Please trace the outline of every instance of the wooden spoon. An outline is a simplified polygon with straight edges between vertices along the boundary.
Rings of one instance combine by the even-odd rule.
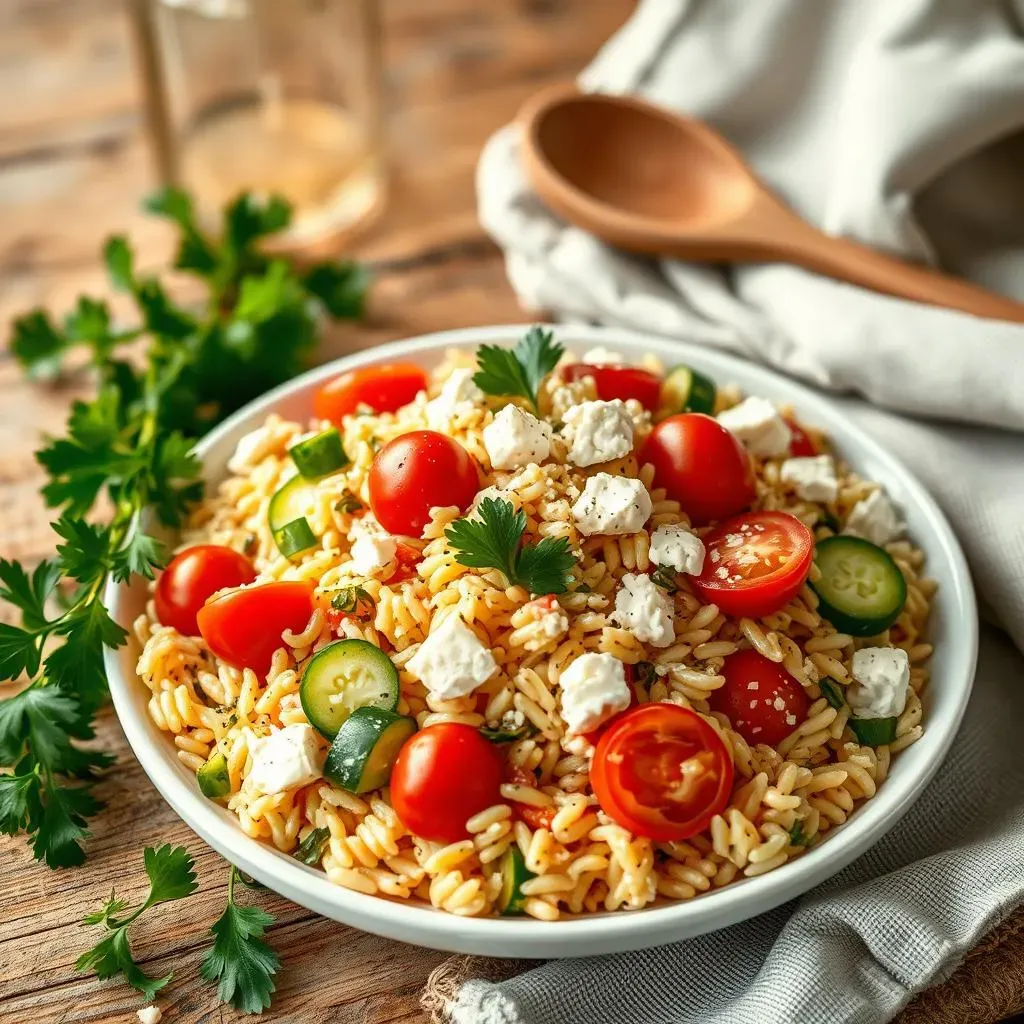
[[[786,262],[881,292],[994,319],[1024,322],[1024,305],[928,268],[904,262],[850,241],[825,235],[792,213],[753,173],[736,151],[708,126],[631,97],[581,93],[573,86],[560,86],[537,95],[525,104],[519,116],[524,138],[523,155],[528,176],[541,199],[563,219],[627,251],[705,261]]]

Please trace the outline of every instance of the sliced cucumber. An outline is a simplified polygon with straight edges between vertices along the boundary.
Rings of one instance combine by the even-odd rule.
[[[699,372],[685,365],[680,364],[670,370],[662,383],[660,405],[657,418],[662,419],[674,414],[685,412],[693,412],[713,414],[715,405],[717,391],[713,381]]]
[[[362,706],[354,710],[336,733],[323,768],[325,778],[352,793],[360,794],[381,788],[387,784],[400,749],[417,728],[415,720],[378,707]]]
[[[848,724],[860,743],[866,746],[875,747],[892,743],[896,739],[897,717],[877,718],[858,718],[851,715],[848,720]]]
[[[216,751],[197,772],[197,782],[203,795],[211,799],[222,799],[230,794],[230,779],[226,757],[222,752]]]
[[[824,538],[816,544],[815,562],[821,574],[820,579],[809,584],[820,599],[818,611],[840,631],[861,637],[877,635],[894,623],[905,606],[907,591],[904,576],[890,555],[880,547],[862,538],[841,535]]]
[[[291,447],[289,452],[301,476],[307,479],[317,479],[343,468],[349,461],[343,448],[340,433],[334,426],[325,431],[301,441]]]
[[[316,546],[318,542],[306,518],[302,517],[286,524],[275,532],[273,536],[280,553],[287,558],[292,558],[299,554]]]
[[[397,708],[399,696],[399,677],[394,665],[385,653],[369,642],[357,638],[334,641],[320,650],[305,667],[300,685],[301,704],[310,723],[327,739],[333,740],[343,724],[356,709],[367,706],[393,711]]]
[[[497,901],[498,911],[505,916],[523,914],[527,897],[522,894],[521,887],[526,882],[536,876],[526,868],[524,859],[517,845],[512,844],[502,857],[500,864],[502,884]]]

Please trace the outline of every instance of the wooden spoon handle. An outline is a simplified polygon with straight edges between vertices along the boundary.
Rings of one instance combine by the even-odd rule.
[[[808,232],[797,232],[788,240],[780,240],[780,249],[785,250],[789,260],[816,272],[887,294],[915,301],[962,311],[979,317],[1024,323],[1024,304],[923,266],[905,262],[848,240],[835,238],[813,230]]]

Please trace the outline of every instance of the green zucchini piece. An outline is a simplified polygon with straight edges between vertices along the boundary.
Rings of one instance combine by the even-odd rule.
[[[851,715],[848,720],[848,724],[860,743],[866,746],[875,747],[891,743],[896,739],[897,717],[877,718],[858,718]]]
[[[517,845],[512,844],[500,860],[502,884],[497,901],[498,910],[504,917],[523,914],[527,897],[522,894],[521,887],[527,881],[536,876],[526,868],[523,856]]]
[[[326,739],[333,740],[343,724],[357,708],[366,706],[395,711],[399,697],[399,680],[398,673],[389,657],[377,647],[367,641],[358,639],[337,640],[323,648],[307,663],[300,685],[300,701],[309,721]]]
[[[198,786],[203,795],[211,799],[222,799],[230,794],[230,780],[226,756],[221,751],[215,751],[196,773]]]
[[[685,365],[681,364],[670,369],[662,384],[659,410],[656,419],[662,419],[678,413],[691,412],[713,414],[717,392],[714,382],[703,374]]]
[[[318,541],[305,517],[301,517],[286,524],[274,533],[274,540],[281,554],[287,558],[291,558],[316,546]]]
[[[415,720],[378,707],[363,706],[354,710],[336,733],[324,765],[324,776],[331,782],[352,793],[359,794],[382,788],[388,783],[394,763],[402,746],[418,728]]]
[[[821,574],[821,578],[809,584],[820,599],[818,611],[840,631],[859,637],[875,636],[893,624],[903,610],[907,595],[906,580],[892,557],[882,548],[864,539],[845,535],[823,538],[816,545],[815,562]]]
[[[334,426],[320,433],[297,443],[288,450],[301,476],[307,479],[314,480],[334,472],[346,466],[349,461],[343,448],[340,433]]]

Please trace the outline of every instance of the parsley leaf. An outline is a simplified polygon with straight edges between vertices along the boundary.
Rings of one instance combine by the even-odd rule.
[[[210,929],[216,940],[201,964],[200,973],[205,980],[218,982],[217,997],[245,1013],[259,1013],[270,1006],[271,994],[276,990],[273,978],[281,966],[276,954],[262,938],[266,930],[274,921],[272,915],[255,906],[241,907],[234,902],[233,891],[238,869],[232,868],[228,884],[227,906],[223,914]]]
[[[553,341],[553,333],[534,324],[511,350],[493,345],[483,345],[477,350],[478,369],[473,378],[477,386],[487,394],[502,396],[516,396],[526,398],[536,411],[538,407],[538,391],[543,378],[553,370],[564,351],[564,347]]]
[[[512,585],[521,585],[534,594],[552,594],[566,592],[571,579],[570,572],[576,561],[566,538],[544,538],[536,545],[519,546],[526,526],[526,517],[522,510],[516,511],[509,501],[487,497],[481,501],[475,517],[455,520],[447,529],[445,534],[461,565],[476,568],[495,568],[502,572]]]
[[[138,965],[131,949],[129,929],[132,923],[151,906],[187,897],[198,888],[193,867],[193,859],[186,849],[166,844],[157,848],[146,848],[144,852],[144,866],[151,885],[146,901],[125,917],[118,917],[128,906],[128,902],[117,897],[114,891],[98,911],[85,915],[83,923],[90,926],[103,925],[105,936],[91,949],[82,954],[75,963],[77,972],[94,971],[101,980],[120,974],[149,1001],[171,980],[171,973],[157,979],[144,973]]]
[[[795,847],[809,845],[810,838],[806,836],[804,829],[804,823],[802,819],[797,819],[789,831],[790,844]]]
[[[330,837],[330,830],[322,827],[313,829],[302,841],[292,856],[307,866],[315,866],[319,864]]]
[[[11,347],[12,352],[31,377],[44,379],[56,376],[60,368],[60,358],[69,346],[68,340],[57,331],[48,315],[43,310],[37,310],[14,320]]]

